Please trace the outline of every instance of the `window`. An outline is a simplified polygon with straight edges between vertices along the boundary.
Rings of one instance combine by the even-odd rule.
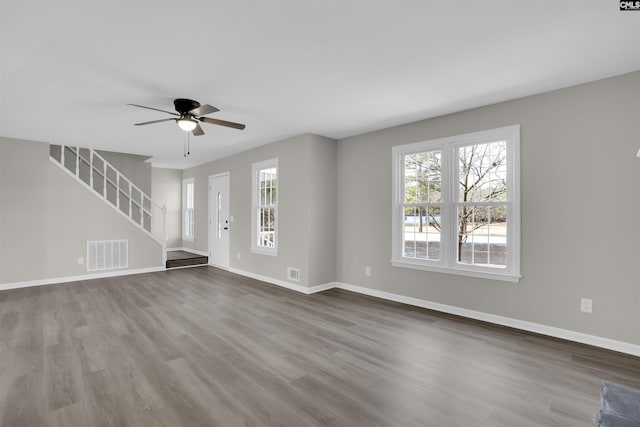
[[[252,189],[252,217],[252,249],[254,252],[272,255],[277,255],[277,229],[278,213],[277,209],[278,171],[277,159],[272,159],[264,162],[254,163],[252,169],[253,182]]]
[[[194,178],[189,178],[184,180],[183,179],[182,190],[182,240],[194,240]]]
[[[397,266],[517,282],[520,276],[519,267],[520,250],[519,245],[519,125],[412,144],[393,147],[393,190],[392,265]]]

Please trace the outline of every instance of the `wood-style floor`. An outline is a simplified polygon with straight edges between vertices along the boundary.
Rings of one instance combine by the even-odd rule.
[[[6,291],[0,292],[0,427],[11,426],[287,426],[337,425],[342,426],[592,426],[599,407],[599,386],[604,379],[640,389],[640,359],[598,349],[475,322],[338,290],[307,296],[206,266],[174,271]]]

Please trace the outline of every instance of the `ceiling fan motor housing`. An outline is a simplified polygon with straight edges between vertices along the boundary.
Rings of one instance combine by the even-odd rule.
[[[201,106],[199,102],[193,100],[180,98],[174,100],[175,110],[182,115],[186,115],[190,111]]]

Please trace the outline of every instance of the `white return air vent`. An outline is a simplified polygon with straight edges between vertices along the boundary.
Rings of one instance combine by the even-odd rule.
[[[128,240],[107,240],[103,241],[87,241],[87,271],[95,271],[122,268],[128,268]]]
[[[300,270],[298,269],[293,268],[289,267],[287,270],[287,276],[288,280],[299,282],[300,278]]]

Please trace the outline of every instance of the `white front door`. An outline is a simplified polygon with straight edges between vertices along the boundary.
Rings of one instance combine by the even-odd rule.
[[[230,231],[229,214],[229,172],[221,174],[209,176],[209,262],[212,266],[228,269],[230,261],[229,236]]]

